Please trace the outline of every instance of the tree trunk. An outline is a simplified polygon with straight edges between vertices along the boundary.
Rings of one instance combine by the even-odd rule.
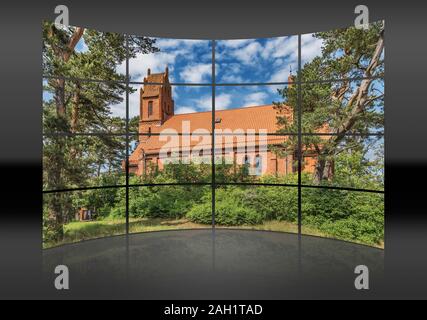
[[[333,146],[337,146],[345,137],[345,136],[353,127],[360,113],[364,112],[365,108],[369,103],[369,87],[373,80],[369,78],[374,70],[378,66],[381,54],[384,47],[384,36],[382,31],[378,40],[371,60],[365,72],[365,76],[367,79],[362,80],[360,86],[358,87],[350,98],[347,104],[347,108],[350,109],[349,116],[336,131],[336,135],[330,138],[327,143]],[[332,154],[329,150],[323,150],[319,154],[314,177],[316,183],[320,183],[325,180],[329,180],[333,172],[333,162],[326,160],[326,156]],[[342,101],[344,94],[348,89],[348,85],[346,82],[343,87],[332,94],[332,99]]]
[[[50,231],[53,233],[53,241],[62,241],[64,233],[63,231],[64,215],[65,215],[61,193],[54,193],[48,204],[48,217],[49,221],[48,223]],[[64,152],[62,142],[59,138],[55,143],[59,145],[52,165],[48,170],[48,174],[51,186],[56,189],[61,187],[61,167],[63,163]],[[65,120],[66,116],[65,89],[65,79],[55,79],[53,83],[55,95],[54,99],[55,101],[56,111],[58,119]],[[81,38],[83,36],[84,28],[76,28],[72,36],[71,36],[65,49],[55,48],[54,51],[57,56],[60,57],[63,63],[68,62],[78,42]],[[59,131],[63,131],[62,122]],[[50,36],[54,37],[54,33],[50,33]]]
[[[78,130],[78,123],[79,115],[80,101],[81,87],[79,82],[76,82],[76,85],[75,90],[73,93],[72,103],[73,103],[72,109],[71,120],[71,128],[70,128],[72,133],[76,133]]]
[[[331,179],[332,171],[332,162],[333,161],[320,158],[317,162],[316,165],[314,175],[314,180],[315,184],[320,184],[324,181],[329,180]]]
[[[53,235],[52,241],[61,241],[63,237],[63,217],[61,213],[61,206],[62,204],[61,193],[54,193],[50,199],[51,201],[48,202],[48,221],[49,228]],[[59,165],[55,165],[50,168],[48,177],[49,183],[54,188],[58,188],[61,184],[61,170]],[[61,156],[55,155],[54,162],[58,161]]]
[[[57,117],[65,117],[66,113],[65,98],[65,80],[63,79],[57,79],[54,81],[55,91],[55,98],[54,96],[55,101]]]

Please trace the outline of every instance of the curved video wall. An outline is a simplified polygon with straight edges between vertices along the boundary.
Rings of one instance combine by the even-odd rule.
[[[43,22],[43,247],[47,248],[77,241],[115,235],[164,230],[206,228],[234,228],[277,231],[328,237],[379,247],[384,247],[384,23],[380,20],[363,30],[352,27],[301,35],[255,39],[211,40],[173,39],[102,32],[79,27],[59,27],[50,22]]]

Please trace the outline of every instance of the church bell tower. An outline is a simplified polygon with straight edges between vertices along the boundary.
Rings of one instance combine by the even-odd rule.
[[[156,133],[160,132],[160,126],[171,117],[174,115],[174,101],[172,98],[172,92],[168,77],[168,67],[166,67],[165,72],[152,74],[149,68],[147,72],[147,75],[144,79],[144,84],[140,91],[140,110],[139,133],[144,133],[145,135],[139,135],[139,141],[142,142],[146,141],[149,137],[151,133]]]

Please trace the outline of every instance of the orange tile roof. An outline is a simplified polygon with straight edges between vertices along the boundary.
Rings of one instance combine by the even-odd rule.
[[[263,106],[256,106],[243,108],[215,111],[215,117],[221,121],[215,124],[216,133],[224,132],[224,130],[233,130],[242,129],[244,133],[250,133],[253,129],[257,134],[265,130],[269,133],[275,133],[279,129],[277,125],[277,117],[287,115],[291,120],[292,114],[290,107],[285,108],[280,112],[272,105],[265,105]],[[190,127],[190,131],[193,135],[193,139],[190,139],[190,147],[200,145],[198,140],[194,136],[194,130],[203,128],[207,133],[211,133],[212,121],[212,114],[209,110],[208,112],[203,112],[174,115],[160,126],[153,128],[152,133],[159,133],[166,129],[172,129],[179,133],[182,133],[182,125],[184,121],[189,121]],[[129,159],[131,164],[137,162],[140,154],[143,149],[146,154],[156,154],[166,142],[160,141],[158,135],[153,135],[144,142],[139,143],[136,150],[131,154]],[[275,144],[282,143],[286,137],[278,136],[267,136],[267,144]],[[258,137],[247,137],[246,142],[255,140],[256,145],[259,141]],[[236,145],[237,139],[235,138],[233,144]],[[209,142],[211,137],[209,136]]]

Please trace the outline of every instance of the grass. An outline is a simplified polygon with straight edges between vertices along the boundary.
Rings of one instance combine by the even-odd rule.
[[[64,238],[61,242],[53,243],[47,243],[43,246],[46,248],[79,241],[110,236],[124,234],[126,229],[125,219],[119,219],[107,218],[107,219],[92,221],[76,221],[64,225]],[[144,218],[129,218],[129,232],[133,233],[155,231],[166,230],[185,229],[204,228],[209,227],[208,225],[196,224],[184,219],[175,220],[155,218],[150,219]]]
[[[45,243],[43,248],[47,248],[60,245],[67,243],[71,243],[89,239],[100,238],[108,236],[124,234],[126,229],[125,219],[118,219],[108,218],[108,219],[93,221],[78,221],[69,223],[64,226],[64,240],[58,243]],[[209,225],[194,223],[186,219],[137,218],[130,218],[129,223],[129,232],[133,233],[165,230],[188,229],[209,228]],[[216,227],[225,229],[234,228],[252,230],[263,230],[296,233],[298,232],[298,225],[287,221],[269,221],[262,224],[254,225],[232,227],[218,226]],[[333,237],[312,227],[302,226],[302,234],[331,238]],[[376,247],[383,248],[383,243],[374,246]]]

